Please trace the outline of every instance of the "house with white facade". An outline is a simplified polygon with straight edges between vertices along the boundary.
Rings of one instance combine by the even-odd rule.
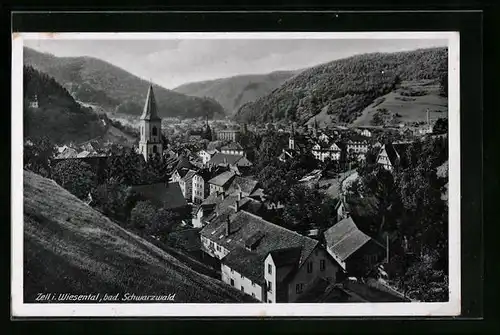
[[[240,210],[233,214],[219,216],[204,227],[200,232],[202,249],[206,254],[219,260],[221,265],[222,281],[254,297],[262,302],[269,303],[295,302],[318,277],[323,278],[332,283],[336,282],[340,267],[330,254],[324,249],[318,241],[276,225],[244,210]]]
[[[207,164],[214,155],[220,152],[216,149],[211,149],[213,150],[200,150],[197,154],[197,156],[201,159],[202,163],[203,164]]]
[[[313,146],[311,152],[314,157],[319,161],[324,162],[328,158],[333,161],[337,161],[341,160],[343,152],[342,145],[338,142],[331,142],[317,141]]]
[[[368,151],[370,142],[368,137],[360,136],[354,136],[350,138],[345,142],[346,146],[347,153],[351,153],[355,154],[358,158],[359,159],[364,159],[366,154]]]
[[[193,196],[193,179],[197,172],[194,170],[189,169],[186,174],[180,179],[179,184],[184,197],[189,201],[191,201]]]
[[[405,159],[404,154],[410,143],[405,142],[403,143],[389,143],[382,146],[377,157],[377,163],[382,165],[386,170],[391,171],[399,164],[405,164]]]

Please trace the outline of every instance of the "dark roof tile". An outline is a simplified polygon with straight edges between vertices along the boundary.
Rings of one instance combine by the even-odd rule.
[[[349,217],[340,221],[324,232],[327,247],[332,252],[342,261],[346,260],[348,258],[356,251],[368,242],[371,238],[358,229],[351,217]]]
[[[140,194],[145,198],[151,201],[168,209],[175,209],[187,206],[187,202],[183,195],[180,187],[177,182],[173,182],[169,183],[160,183],[144,185],[139,185],[131,186],[131,189]]]

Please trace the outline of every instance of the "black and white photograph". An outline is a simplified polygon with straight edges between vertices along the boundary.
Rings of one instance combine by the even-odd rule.
[[[21,33],[13,36],[13,132],[13,183],[23,186],[14,190],[13,225],[13,306],[20,316],[345,316],[428,315],[447,316],[460,314],[460,116],[458,32],[435,32],[263,33]]]

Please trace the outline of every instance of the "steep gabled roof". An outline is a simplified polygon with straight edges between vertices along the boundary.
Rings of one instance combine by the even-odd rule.
[[[310,255],[319,242],[315,240],[269,222],[258,216],[242,210],[234,214],[229,216],[230,222],[230,234],[226,236],[225,231],[227,216],[220,215],[203,228],[199,234],[213,241],[229,250],[229,254],[221,261],[224,263],[228,262],[240,268],[239,272],[250,278],[251,274],[256,279],[263,280],[264,276],[264,260],[270,252],[282,249],[295,248],[300,249],[300,255],[296,259],[296,268],[300,267]],[[257,231],[261,232],[262,236],[251,251],[245,249],[245,242],[254,235]],[[245,257],[240,256],[244,253]],[[233,252],[237,253],[237,257]],[[247,260],[252,259],[252,262]]]
[[[155,99],[152,85],[150,85],[147,95],[142,115],[141,116],[141,120],[157,121],[161,121],[161,119],[158,115],[156,100]]]
[[[342,261],[344,261],[368,242],[372,239],[358,229],[351,217],[349,217],[340,221],[330,228],[326,230],[324,234],[327,247],[332,252]]]
[[[215,165],[221,165],[223,164],[241,166],[251,166],[252,164],[251,162],[242,155],[234,155],[230,154],[216,153],[217,154],[213,155],[208,164]]]
[[[243,150],[243,147],[237,142],[232,142],[227,145],[222,147],[221,150]]]
[[[228,183],[232,181],[232,180],[235,176],[235,173],[231,171],[226,171],[214,177],[207,182],[210,184],[211,184],[219,186],[224,186]]]
[[[193,177],[196,173],[196,171],[192,170],[188,170],[188,171],[182,178],[182,180],[189,182]]]
[[[131,186],[131,189],[135,191],[141,195],[148,200],[167,209],[174,209],[183,207],[187,206],[187,202],[182,193],[179,183],[175,182],[169,183],[160,183],[143,185],[139,185]]]
[[[175,170],[174,173],[177,172],[177,173],[181,179],[185,177],[185,176],[190,170],[187,168],[179,168]]]
[[[297,264],[299,260],[302,251],[300,247],[290,247],[292,248],[287,248],[274,250],[269,253],[271,256],[276,267],[281,267],[287,265]]]
[[[261,254],[254,253],[244,248],[237,248],[224,257],[222,262],[228,266],[261,286],[265,284],[265,281],[262,268],[264,267],[265,256]]]
[[[240,191],[246,196],[246,195],[250,195],[257,187],[258,183],[258,181],[248,178],[237,176],[233,179],[233,180],[228,190],[229,193]]]
[[[188,157],[184,155],[183,155],[181,156],[180,156],[178,164],[176,165],[176,169],[178,169],[178,170],[183,168],[190,169],[191,169],[195,166],[190,162]]]
[[[398,163],[405,165],[404,164],[406,163],[405,154],[406,149],[412,144],[408,142],[402,142],[400,143],[390,143],[383,145],[381,149],[380,150],[380,154],[384,149],[387,154],[387,156],[392,166],[394,166]]]

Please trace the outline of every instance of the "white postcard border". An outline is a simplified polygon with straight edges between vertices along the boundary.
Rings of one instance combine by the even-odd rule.
[[[460,98],[459,75],[459,32],[370,32],[322,33],[300,32],[258,33],[13,33],[12,38],[12,140],[11,144],[12,156],[11,188],[12,192],[11,211],[11,240],[12,244],[11,271],[11,315],[17,317],[66,317],[81,316],[138,317],[171,316],[169,317],[261,317],[272,316],[295,317],[309,316],[314,317],[377,316],[455,316],[460,314],[461,304],[460,197]],[[23,83],[23,40],[28,39],[101,39],[238,39],[305,39],[448,39],[449,105],[448,109],[449,139],[449,301],[441,303],[332,303],[310,304],[212,304],[208,303],[194,304],[64,304],[23,304],[23,129]]]

